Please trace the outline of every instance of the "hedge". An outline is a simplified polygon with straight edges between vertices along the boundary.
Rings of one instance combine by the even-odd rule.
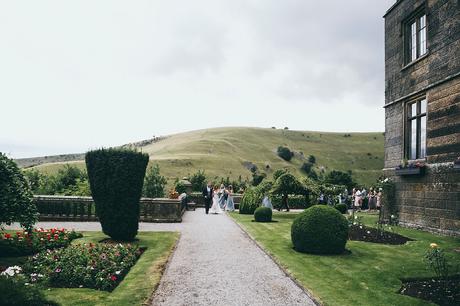
[[[132,240],[137,235],[139,216],[139,201],[141,196],[144,178],[149,158],[147,154],[142,153],[127,149],[112,149],[102,149],[87,152],[85,158],[92,196],[96,205],[96,213],[101,223],[103,232],[115,240]]]

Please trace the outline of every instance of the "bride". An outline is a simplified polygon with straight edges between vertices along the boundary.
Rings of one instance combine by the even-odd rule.
[[[214,188],[214,192],[212,205],[209,212],[213,214],[218,214],[222,213],[222,209],[220,207],[219,202],[219,198],[218,189],[216,185]]]

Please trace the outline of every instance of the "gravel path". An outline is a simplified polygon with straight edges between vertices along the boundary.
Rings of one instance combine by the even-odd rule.
[[[139,231],[180,231],[182,236],[163,276],[160,284],[153,297],[152,305],[240,305],[315,305],[311,299],[261,250],[245,234],[227,215],[206,215],[203,209],[186,212],[181,223],[140,223]],[[97,231],[101,230],[99,222],[39,222],[36,226],[45,228],[60,227],[82,231]],[[20,228],[16,224],[6,228]]]
[[[253,243],[227,215],[205,215],[204,210],[198,209],[194,212],[188,212],[182,223],[181,237],[176,250],[167,268],[151,305],[315,305],[307,295],[288,277],[281,270],[271,259]]]

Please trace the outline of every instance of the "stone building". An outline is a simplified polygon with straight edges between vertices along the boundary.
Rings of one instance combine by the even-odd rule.
[[[420,228],[452,235],[460,235],[460,160],[456,161],[460,156],[460,0],[399,0],[384,14],[385,24],[385,174],[396,182],[396,204],[401,225]]]

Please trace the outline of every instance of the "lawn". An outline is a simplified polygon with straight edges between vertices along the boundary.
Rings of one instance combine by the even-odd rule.
[[[54,288],[44,289],[47,299],[57,302],[62,305],[142,305],[151,295],[159,283],[163,270],[168,259],[173,250],[179,234],[170,232],[139,232],[136,243],[141,247],[147,247],[145,251],[123,280],[112,292],[100,291],[91,289],[79,288]],[[83,232],[84,237],[73,241],[72,243],[96,243],[107,237],[101,232]],[[22,257],[18,258],[0,258],[0,265],[6,266],[21,262],[25,259]]]
[[[325,256],[302,254],[293,250],[290,235],[291,225],[296,213],[274,213],[273,219],[279,221],[271,223],[260,223],[252,222],[254,216],[235,213],[230,214],[269,254],[320,301],[326,305],[431,305],[427,301],[401,295],[397,293],[401,286],[400,278],[427,277],[434,275],[423,261],[423,256],[430,243],[435,242],[446,251],[449,261],[457,272],[460,259],[460,238],[438,236],[426,232],[398,227],[394,227],[395,232],[416,240],[402,245],[386,245],[355,241],[347,241],[347,248],[352,254],[335,256]],[[377,215],[365,215],[363,222],[369,225],[375,224]]]

